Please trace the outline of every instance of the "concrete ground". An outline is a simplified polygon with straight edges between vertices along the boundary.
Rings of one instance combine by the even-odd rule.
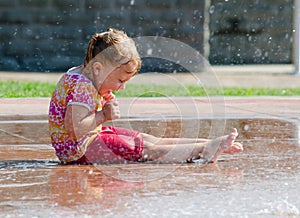
[[[114,208],[118,208],[117,213],[121,214],[120,206],[125,205],[125,210],[131,210],[146,214],[141,208],[158,199],[158,206],[163,200],[167,203],[172,199],[171,205],[180,205],[188,199],[185,214],[189,214],[190,202],[197,202],[204,196],[208,203],[220,197],[221,201],[211,208],[212,203],[200,205],[200,209],[212,208],[209,212],[221,206],[222,210],[217,213],[222,214],[230,207],[230,214],[249,214],[253,216],[299,216],[299,172],[299,131],[300,97],[239,97],[212,98],[200,97],[156,98],[119,98],[122,118],[111,124],[127,127],[159,136],[197,137],[212,138],[213,133],[218,136],[227,132],[229,128],[236,127],[240,135],[236,140],[244,144],[244,153],[228,156],[220,160],[218,164],[210,164],[205,167],[200,165],[164,164],[127,165],[124,167],[119,165],[83,166],[57,166],[58,160],[53,149],[50,145],[47,117],[49,98],[30,98],[0,99],[0,151],[1,185],[1,214],[20,214],[24,216],[40,214],[47,214],[51,211],[56,214],[65,214],[83,204],[85,214],[104,209],[106,214],[114,214]],[[200,81],[206,85],[250,87],[256,86],[281,88],[290,87],[299,87],[299,76],[285,74],[282,67],[279,73],[246,74],[242,72],[236,74],[232,71],[220,73],[216,76],[206,75],[195,76],[179,74],[164,75],[154,74],[141,75],[132,81],[136,83],[173,84],[196,84]],[[59,74],[0,73],[0,79],[51,81],[57,81]],[[225,210],[223,201],[232,203]],[[135,197],[132,205],[127,199]],[[146,202],[144,206],[135,202]],[[252,70],[244,67],[242,71]],[[74,208],[74,199],[78,201]],[[242,205],[237,208],[231,205]]]

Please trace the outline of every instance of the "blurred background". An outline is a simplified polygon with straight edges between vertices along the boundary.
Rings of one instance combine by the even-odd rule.
[[[83,60],[89,39],[94,33],[104,31],[110,27],[121,29],[127,32],[131,37],[148,36],[156,36],[169,37],[185,43],[197,50],[213,65],[239,65],[262,64],[293,64],[293,34],[294,7],[293,0],[145,0],[11,0],[0,0],[0,71],[51,72],[63,72],[73,66],[80,65]],[[179,67],[161,60],[146,60],[141,72],[159,71],[166,72],[174,72],[174,68]]]

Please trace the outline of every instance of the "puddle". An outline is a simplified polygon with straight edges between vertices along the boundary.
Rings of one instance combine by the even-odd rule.
[[[31,168],[43,168],[55,166],[59,165],[59,161],[51,161],[47,160],[43,161],[31,160],[33,161],[27,160],[3,160],[5,161],[0,161],[0,170],[3,169],[16,169],[20,168],[24,169]]]
[[[268,122],[264,121],[269,127],[274,129],[276,135],[265,132],[256,135],[251,132],[252,124],[247,122],[242,124],[240,128],[248,126],[242,130],[241,140],[245,148],[244,153],[233,155],[223,155],[216,164],[203,165],[197,164],[141,164],[82,166],[67,166],[59,164],[50,148],[45,145],[0,145],[0,217],[144,217],[151,217],[155,216],[164,217],[178,216],[201,217],[293,217],[300,216],[300,184],[300,148],[298,142],[298,129],[292,130],[291,126],[281,123],[275,126]],[[283,132],[284,128],[289,130]]]

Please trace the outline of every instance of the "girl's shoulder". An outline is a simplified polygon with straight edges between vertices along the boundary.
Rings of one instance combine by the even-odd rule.
[[[67,80],[72,81],[76,83],[84,82],[85,83],[91,83],[91,82],[88,78],[83,75],[82,76],[83,65],[79,65],[81,66],[74,67],[69,69],[64,75],[64,80]]]
[[[74,73],[81,74],[84,67],[83,65],[78,65],[80,66],[73,67],[68,70],[67,73]]]

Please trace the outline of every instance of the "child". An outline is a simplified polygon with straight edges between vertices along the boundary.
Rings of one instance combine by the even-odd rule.
[[[181,162],[201,158],[204,163],[215,162],[221,153],[234,153],[243,151],[242,144],[234,142],[238,134],[235,128],[227,135],[213,140],[182,138],[158,138],[148,134],[122,128],[101,126],[106,121],[120,118],[120,112],[118,103],[111,91],[116,92],[125,88],[125,84],[138,72],[141,66],[141,60],[136,48],[134,41],[123,32],[115,29],[107,29],[109,31],[93,35],[89,43],[85,60],[83,65],[72,68],[61,77],[54,91],[50,102],[49,113],[49,121],[52,144],[58,157],[63,163],[74,164],[117,163],[129,161],[138,162],[144,161],[165,162]]]

